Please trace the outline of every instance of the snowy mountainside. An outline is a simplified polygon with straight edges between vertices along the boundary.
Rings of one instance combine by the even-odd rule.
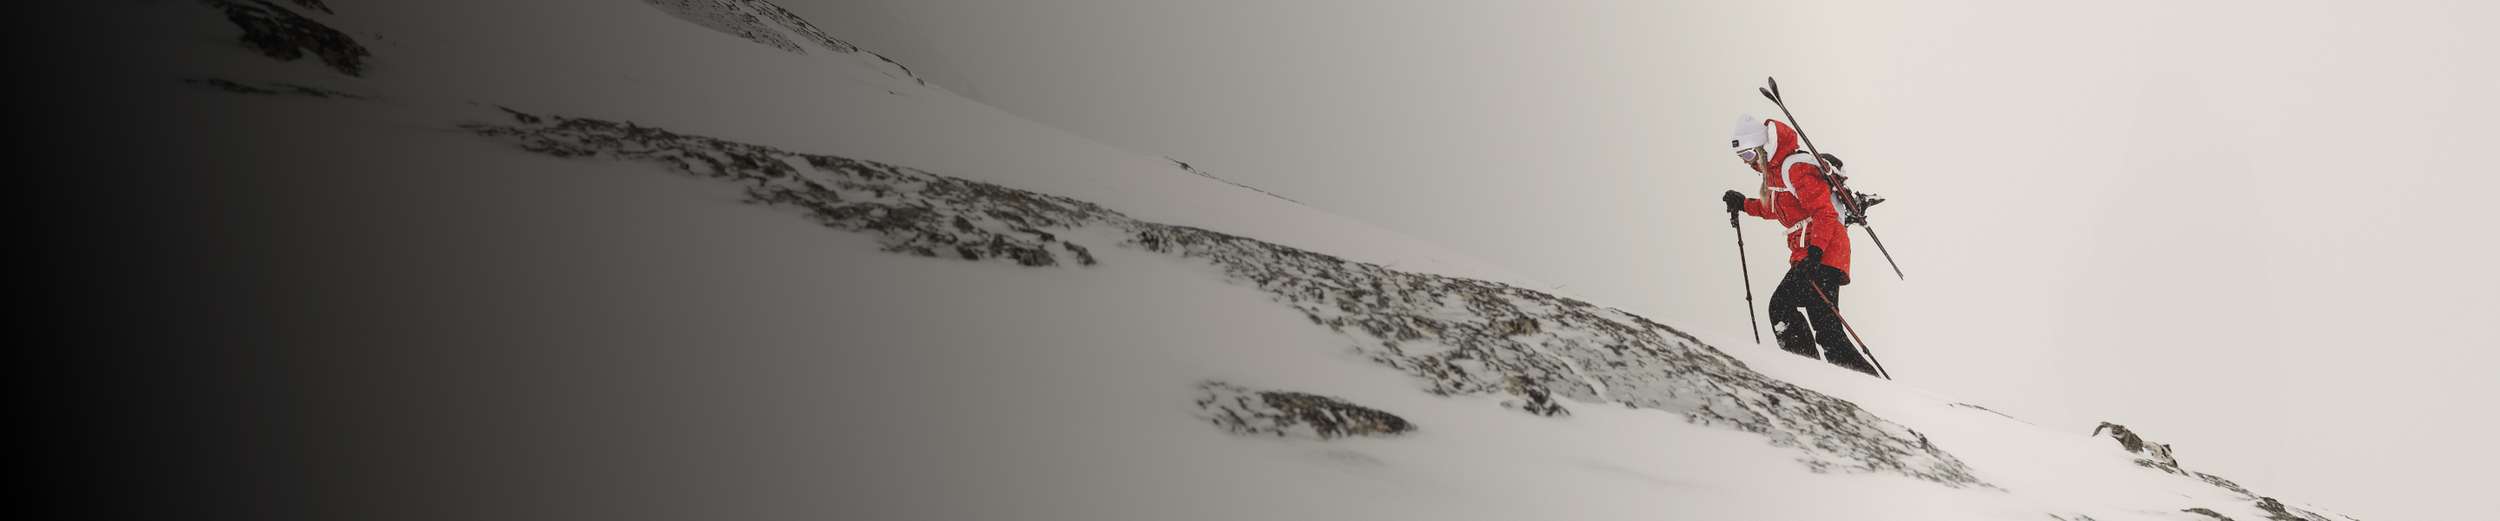
[[[1313,324],[1354,337],[1356,354],[1422,378],[1422,389],[1435,395],[1508,394],[1551,416],[1567,412],[1548,396],[1668,411],[1705,425],[1720,424],[1769,436],[1773,444],[1807,452],[1800,460],[1818,471],[1893,472],[1955,486],[1979,484],[1966,467],[1912,431],[1862,412],[1852,404],[1760,376],[1682,333],[1631,314],[1502,284],[1401,271],[1208,230],[1137,221],[1093,204],[972,182],[891,165],[791,152],[610,122],[515,113],[518,126],[471,125],[483,135],[509,138],[531,151],[566,157],[610,157],[658,162],[688,174],[751,183],[747,196],[761,203],[797,207],[827,226],[876,233],[885,251],[971,260],[999,257],[1028,267],[1057,266],[1063,253],[1092,266],[1091,249],[1059,237],[1085,225],[1108,225],[1129,237],[1118,245],[1212,261],[1235,280],[1258,287],[1303,313]]]
[[[181,131],[244,138],[232,149],[177,149],[181,160],[267,178],[278,207],[320,215],[457,213],[559,238],[620,275],[584,274],[582,264],[500,252],[483,273],[534,273],[503,286],[451,284],[426,312],[374,318],[460,316],[506,324],[415,346],[450,361],[567,352],[563,371],[468,376],[421,363],[387,370],[480,384],[440,394],[508,405],[446,408],[412,392],[409,411],[451,429],[490,424],[514,445],[469,438],[341,442],[516,450],[563,445],[546,462],[457,487],[444,501],[481,498],[478,517],[670,517],[671,509],[591,509],[629,489],[642,501],[707,497],[754,512],[812,517],[1117,519],[1331,517],[1830,519],[2328,519],[2178,466],[2166,447],[2064,433],[1764,349],[1733,349],[1644,317],[1532,288],[1500,269],[1210,176],[1172,160],[1104,148],[938,91],[852,82],[866,74],[909,79],[909,70],[882,58],[830,62],[852,70],[790,72],[802,41],[839,54],[866,53],[763,0],[556,1],[513,12],[483,0],[428,7],[522,18],[481,31],[582,23],[580,48],[672,48],[714,68],[700,89],[613,61],[526,77],[475,76],[458,88],[407,72],[457,66],[441,18],[387,16],[381,4],[335,1],[293,34],[402,35],[372,49],[368,68],[179,70],[160,79],[185,102]],[[386,259],[468,249],[568,253],[495,238],[493,226],[453,235],[429,217],[370,226],[372,256]],[[338,283],[374,273],[423,282],[438,266],[333,264]],[[481,457],[397,463],[453,477],[499,468]],[[360,299],[363,285],[307,284],[306,308]],[[354,180],[394,184],[415,209],[353,196]],[[396,160],[266,161],[297,148],[381,156]],[[613,447],[570,444],[605,432],[658,433]],[[593,474],[621,475],[633,487],[555,486]],[[601,306],[670,306],[617,321]],[[344,344],[337,348],[389,360],[418,355]],[[291,239],[314,251],[370,239]],[[205,0],[214,5],[288,10],[265,0]],[[515,43],[516,60],[569,56]],[[552,409],[572,422],[509,422]],[[545,490],[517,500],[485,489]],[[650,230],[610,230],[608,221],[641,223]],[[649,382],[719,394],[654,391]],[[519,31],[479,39],[534,42]],[[288,41],[346,49],[328,37]],[[609,363],[664,356],[675,364]],[[246,32],[245,21],[200,19]]]

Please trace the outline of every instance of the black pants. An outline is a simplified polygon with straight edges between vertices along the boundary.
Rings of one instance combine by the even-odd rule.
[[[1872,375],[1878,373],[1851,341],[1835,308],[1839,303],[1841,285],[1846,283],[1846,275],[1837,269],[1817,263],[1809,263],[1792,268],[1783,278],[1771,296],[1768,313],[1778,343],[1783,350],[1802,356],[1821,359],[1833,364]]]

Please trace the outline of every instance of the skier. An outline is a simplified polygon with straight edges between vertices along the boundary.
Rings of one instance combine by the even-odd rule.
[[[1759,198],[1752,198],[1732,189],[1722,196],[1727,210],[1776,221],[1785,227],[1791,267],[1770,297],[1768,311],[1776,342],[1786,351],[1873,375],[1882,376],[1849,339],[1837,311],[1839,287],[1849,283],[1850,239],[1838,205],[1815,160],[1815,156],[1800,147],[1798,134],[1790,125],[1775,119],[1746,115],[1739,118],[1731,145],[1738,158],[1760,176]]]

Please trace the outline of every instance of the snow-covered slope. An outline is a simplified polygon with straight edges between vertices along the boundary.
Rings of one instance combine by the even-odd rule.
[[[201,273],[180,289],[238,286],[253,294],[239,328],[297,397],[280,415],[311,441],[284,449],[306,483],[256,497],[321,517],[546,518],[1273,519],[1277,518],[1968,519],[2327,519],[2156,456],[2132,433],[2053,432],[1977,407],[1546,291],[1502,269],[1217,178],[1156,155],[1112,149],[925,86],[901,65],[851,45],[765,0],[322,1],[209,0],[110,6],[106,12],[141,29],[107,80],[138,84],[133,111],[157,115],[152,175],[169,191],[162,227],[222,241],[169,246]]]

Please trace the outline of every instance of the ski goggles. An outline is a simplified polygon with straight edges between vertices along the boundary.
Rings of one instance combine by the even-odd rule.
[[[1754,147],[1736,151],[1736,155],[1742,160],[1748,162],[1754,162],[1762,155],[1762,151],[1760,147]]]

